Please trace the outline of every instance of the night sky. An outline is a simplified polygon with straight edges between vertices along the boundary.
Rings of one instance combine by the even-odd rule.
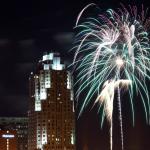
[[[143,3],[146,7],[150,7],[148,0],[143,1],[137,0],[121,0],[123,1],[115,0],[99,0],[95,1],[81,0],[43,0],[39,1],[25,0],[6,0],[0,2],[0,64],[1,68],[0,79],[0,116],[26,116],[28,107],[28,78],[35,65],[42,56],[43,53],[47,51],[54,51],[60,52],[65,62],[68,64],[72,61],[73,55],[72,53],[68,53],[68,51],[72,46],[74,35],[73,26],[74,28],[77,16],[83,7],[92,2],[94,2],[104,9],[107,8],[113,8],[118,7],[120,2],[126,5],[129,4],[135,4],[139,6]],[[89,112],[88,108],[84,113],[82,117],[78,119],[77,124],[78,139],[77,141],[79,150],[81,149],[89,147],[90,150],[105,150],[109,149],[109,141],[108,126],[106,121],[103,131],[99,128],[100,124],[99,117],[97,114],[97,106]],[[136,109],[136,126],[133,128],[130,120],[131,118],[128,104],[126,102],[123,109],[124,115],[125,136],[126,150],[150,150],[150,127],[145,124],[142,104],[138,103]],[[117,143],[119,138],[115,138],[114,145],[119,145]],[[118,137],[117,130],[117,123],[115,129],[116,137]],[[119,149],[119,146],[115,149],[115,150]]]

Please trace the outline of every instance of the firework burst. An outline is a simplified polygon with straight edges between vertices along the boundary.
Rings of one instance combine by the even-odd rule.
[[[143,105],[144,106],[146,122],[150,124],[150,107],[149,96],[146,81],[148,79],[150,79],[149,75],[150,69],[150,48],[147,28],[149,20],[150,19],[146,19],[146,15],[143,10],[143,6],[141,15],[137,13],[137,8],[135,7],[131,8],[130,5],[128,11],[122,4],[122,7],[116,10],[109,9],[95,17],[91,17],[87,18],[85,22],[80,23],[80,19],[85,10],[85,9],[96,4],[90,4],[82,10],[77,19],[76,28],[80,31],[76,37],[76,44],[75,48],[76,50],[73,64],[76,64],[76,70],[78,73],[78,79],[76,84],[80,83],[80,87],[78,89],[76,93],[77,97],[83,92],[88,90],[87,94],[80,110],[80,115],[85,107],[86,107],[95,95],[97,96],[95,102],[99,102],[100,109],[105,109],[102,118],[102,124],[105,117],[109,121],[110,125],[110,136],[111,150],[112,148],[112,135],[113,119],[112,121],[114,94],[116,89],[118,96],[118,100],[119,112],[121,135],[122,146],[122,150],[123,150],[123,137],[122,120],[121,107],[120,92],[121,88],[128,88],[129,94],[129,99],[131,104],[133,123],[134,125],[134,105],[133,100],[134,86],[136,93],[140,94]],[[105,107],[100,107],[103,105]]]

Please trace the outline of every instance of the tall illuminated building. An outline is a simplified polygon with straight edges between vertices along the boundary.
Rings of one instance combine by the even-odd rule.
[[[74,143],[75,137],[75,117],[73,99],[72,79],[71,75],[66,69],[65,65],[61,61],[59,53],[50,53],[48,54],[44,54],[42,60],[39,61],[36,68],[35,73],[31,73],[29,80],[30,86],[30,94],[29,111],[28,116],[29,114],[29,129],[28,146],[28,150],[33,150],[37,149],[44,150],[75,150],[75,141]]]

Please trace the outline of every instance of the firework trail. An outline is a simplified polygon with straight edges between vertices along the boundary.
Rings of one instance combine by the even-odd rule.
[[[120,126],[121,130],[122,147],[123,150],[123,136],[122,121],[121,108],[120,104],[121,106],[120,99],[120,88],[127,89],[128,87],[131,83],[131,81],[127,80],[118,80],[116,81],[106,81],[103,86],[103,89],[101,93],[97,98],[95,102],[99,102],[101,106],[103,103],[104,105],[104,109],[106,117],[110,124],[110,144],[111,148],[110,149],[112,150],[112,136],[113,120],[113,116],[112,118],[113,111],[113,107],[114,93],[117,88],[118,93],[118,97],[119,111]]]
[[[95,103],[99,102],[100,109],[103,109],[102,121],[101,122],[102,126],[105,117],[109,121],[110,127],[110,149],[112,150],[113,144],[112,146],[113,113],[113,109],[114,94],[116,90],[117,95],[120,125],[122,148],[123,149],[123,131],[122,118],[121,105],[120,90],[126,88],[129,92],[129,99],[131,104],[133,125],[134,125],[134,109],[133,96],[134,92],[140,95],[143,105],[145,113],[145,118],[147,123],[150,123],[150,104],[148,91],[146,81],[150,79],[149,75],[150,71],[150,48],[148,34],[148,30],[150,19],[146,19],[146,15],[142,6],[141,14],[138,14],[137,8],[134,5],[133,7],[129,6],[129,9],[125,8],[123,5],[116,10],[109,9],[104,12],[101,12],[98,16],[86,18],[85,21],[80,23],[80,19],[87,8],[96,5],[92,3],[88,5],[82,10],[77,19],[76,27],[79,32],[76,36],[76,46],[74,47],[76,50],[73,64],[77,65],[76,66],[76,72],[78,73],[76,85],[80,83],[80,87],[78,89],[76,93],[76,97],[78,98],[82,92],[89,90],[85,97],[81,107],[79,115],[80,115],[84,109],[95,96],[97,96]]]

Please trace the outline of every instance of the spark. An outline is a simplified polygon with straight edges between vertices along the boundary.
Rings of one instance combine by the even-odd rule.
[[[116,63],[119,68],[123,66],[124,63],[122,59],[118,57],[117,59],[116,57]]]

